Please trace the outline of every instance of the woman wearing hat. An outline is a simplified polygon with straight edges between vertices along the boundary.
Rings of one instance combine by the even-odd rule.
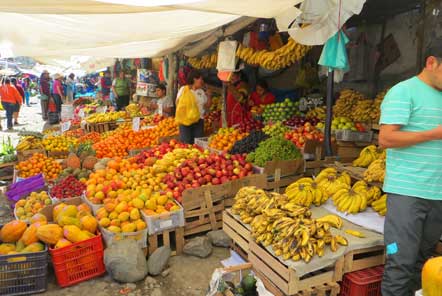
[[[61,109],[62,103],[64,99],[64,95],[62,82],[63,76],[58,73],[54,75],[54,80],[52,88],[53,97],[56,105],[57,107],[57,112],[60,113],[61,113]]]

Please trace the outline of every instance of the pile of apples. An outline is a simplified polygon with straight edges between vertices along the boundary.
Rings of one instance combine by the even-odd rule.
[[[295,116],[290,119],[284,122],[285,125],[289,127],[296,127],[305,126],[303,125],[308,122],[313,126],[315,126],[321,121],[317,118],[307,118],[300,116]]]
[[[248,118],[240,122],[239,128],[240,132],[245,133],[249,133],[254,130],[261,130],[263,127],[263,125],[261,121],[254,120],[253,118]]]
[[[313,126],[310,122],[306,122],[302,126],[295,128],[291,131],[286,133],[285,135],[285,139],[289,140],[293,143],[299,148],[304,148],[306,140],[314,140],[322,142],[324,139],[324,134],[318,129]]]
[[[178,148],[188,148],[192,146],[182,143],[173,139],[168,142],[169,143],[165,142],[149,150],[144,150],[135,156],[135,161],[142,167],[146,166],[150,166],[154,164],[157,159],[162,159],[164,155]]]
[[[252,174],[252,165],[245,160],[245,155],[230,155],[225,153],[219,154],[213,153],[206,156],[202,156],[189,160],[185,161],[172,172],[168,174],[163,178],[163,182],[167,185],[166,191],[172,192],[172,196],[181,203],[183,191],[190,188],[197,188],[206,185],[218,185],[233,180],[239,179]]]

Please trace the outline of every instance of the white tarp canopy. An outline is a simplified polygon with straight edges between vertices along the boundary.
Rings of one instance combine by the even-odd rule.
[[[0,46],[9,45],[14,55],[30,56],[39,59],[63,59],[75,55],[91,56],[105,58],[117,58],[154,57],[164,55],[182,47],[186,44],[204,38],[204,33],[216,29],[237,19],[242,15],[246,16],[270,18],[279,15],[303,0],[205,0],[201,1],[179,0],[96,0],[22,0],[18,1],[0,0]]]

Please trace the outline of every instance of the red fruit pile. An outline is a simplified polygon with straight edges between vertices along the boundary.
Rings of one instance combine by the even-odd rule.
[[[50,192],[52,198],[62,199],[69,198],[81,196],[82,194],[86,189],[86,185],[75,178],[74,176],[70,175],[54,186],[52,188]]]
[[[241,122],[239,126],[239,129],[241,133],[249,133],[254,130],[261,130],[263,127],[263,125],[261,121],[258,121],[252,118],[247,118]]]
[[[168,187],[167,191],[171,191],[175,199],[181,202],[183,191],[190,188],[197,188],[206,185],[218,185],[233,180],[245,177],[252,174],[252,165],[245,160],[245,155],[234,155],[224,154],[219,155],[214,153],[207,156],[184,161],[180,166],[176,168],[174,172],[169,174],[164,177],[163,181]]]
[[[289,140],[293,143],[299,148],[303,148],[305,146],[305,142],[308,140],[314,140],[322,142],[324,140],[324,136],[322,132],[311,124],[310,122],[306,122],[303,126],[298,127],[289,132],[288,131],[285,135],[285,139]]]
[[[295,116],[290,119],[285,121],[284,120],[284,125],[291,127],[300,127],[304,126],[305,123],[309,122],[311,125],[315,126],[321,121],[317,118],[307,118],[309,119],[299,116]]]
[[[141,166],[141,167],[154,165],[153,164],[152,162],[154,158],[156,160],[158,159],[162,159],[164,155],[178,148],[186,148],[190,147],[190,145],[181,143],[175,140],[172,140],[168,143],[165,142],[157,146],[156,146],[149,150],[144,150],[135,156],[135,162]]]

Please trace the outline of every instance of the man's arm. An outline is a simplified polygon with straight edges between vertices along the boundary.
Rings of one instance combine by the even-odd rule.
[[[442,126],[440,125],[433,129],[421,132],[417,132],[401,131],[401,125],[387,124],[382,124],[380,128],[379,137],[379,144],[383,149],[390,148],[399,148],[411,146],[424,142],[442,139]]]

